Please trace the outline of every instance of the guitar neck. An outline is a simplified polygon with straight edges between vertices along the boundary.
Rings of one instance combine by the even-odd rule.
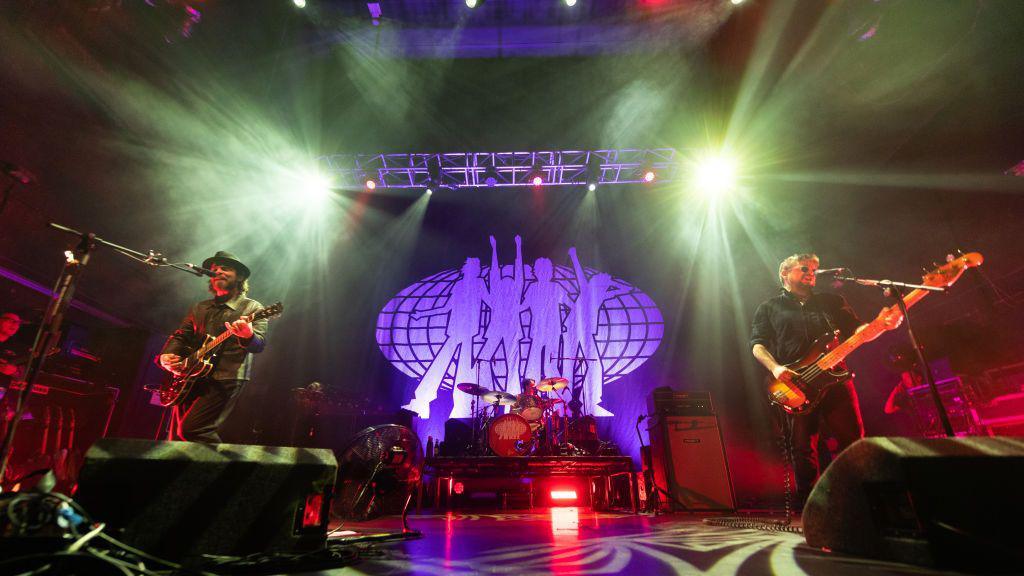
[[[225,341],[232,334],[228,331],[227,330],[197,350],[195,354],[197,358],[203,358]]]
[[[818,360],[816,364],[821,370],[829,370],[841,362],[851,353],[863,344],[874,339],[885,331],[884,321],[877,318],[865,326],[865,328],[852,336]],[[903,297],[903,301],[908,309],[921,300],[930,291],[919,289],[915,289]]]

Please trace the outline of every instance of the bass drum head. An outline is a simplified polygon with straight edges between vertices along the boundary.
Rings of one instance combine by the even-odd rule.
[[[497,456],[524,456],[532,453],[534,447],[530,425],[525,418],[517,414],[504,414],[492,420],[488,426],[488,445]]]

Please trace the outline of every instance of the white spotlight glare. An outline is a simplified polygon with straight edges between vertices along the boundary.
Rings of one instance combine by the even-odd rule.
[[[320,202],[329,197],[332,187],[332,182],[330,178],[316,171],[310,171],[300,175],[298,181],[297,192],[302,202],[315,204]]]
[[[427,195],[431,195],[433,194],[433,190],[430,188],[426,188],[425,192],[426,192]]]
[[[305,8],[307,4],[306,0],[292,0],[294,5],[299,8]]]
[[[743,0],[730,0],[731,4],[735,5],[739,5],[743,3],[745,1]]]
[[[572,8],[570,7],[574,7],[577,3],[577,0],[564,0],[566,6]]]
[[[465,3],[468,8],[473,9],[471,8],[476,8],[478,4],[478,0],[465,0]]]
[[[587,188],[589,192],[593,192],[596,190],[597,186],[595,183],[592,183],[588,184]]]
[[[736,187],[737,179],[737,164],[734,159],[719,155],[711,155],[698,161],[693,177],[693,182],[698,191],[710,197],[718,197],[731,191]]]

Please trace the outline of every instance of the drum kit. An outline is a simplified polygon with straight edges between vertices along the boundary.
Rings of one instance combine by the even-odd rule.
[[[585,453],[570,442],[578,426],[569,423],[565,409],[565,401],[557,395],[569,386],[567,378],[554,377],[543,379],[534,385],[532,380],[526,380],[526,389],[519,395],[489,389],[474,383],[459,383],[457,389],[478,398],[480,409],[474,400],[473,437],[469,452],[475,455],[520,456],[561,455],[579,455]],[[510,407],[508,413],[502,413],[504,406]]]

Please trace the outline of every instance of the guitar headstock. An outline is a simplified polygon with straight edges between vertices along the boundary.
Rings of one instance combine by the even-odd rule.
[[[283,312],[283,303],[279,301],[269,306],[263,308],[252,315],[250,321],[254,321],[262,319],[266,319],[278,316]]]
[[[979,266],[984,260],[982,254],[975,252],[964,254],[960,254],[959,256],[949,255],[945,264],[938,266],[924,275],[922,283],[928,286],[937,286],[947,287],[952,285],[963,273],[968,268]]]

